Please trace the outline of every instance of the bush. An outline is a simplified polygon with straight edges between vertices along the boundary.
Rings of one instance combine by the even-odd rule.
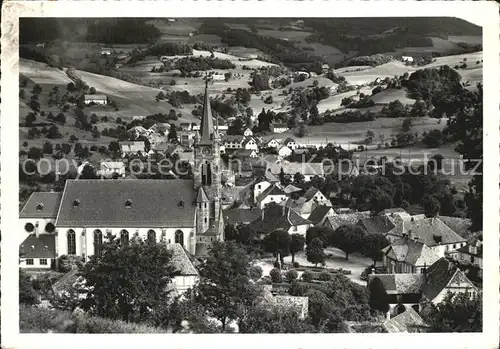
[[[332,277],[331,273],[330,273],[326,271],[319,273],[318,279],[321,281],[329,281],[333,278]]]
[[[279,262],[277,261],[276,260],[273,264],[274,268],[280,269],[281,267]]]
[[[299,268],[300,266],[299,262],[294,262],[293,265],[294,268]]]
[[[81,314],[72,313],[68,311],[54,310],[45,308],[29,307],[20,305],[20,332],[25,333],[45,333],[49,332],[62,333],[166,333],[167,331],[160,328],[152,327],[141,324],[129,323]]]
[[[306,282],[311,282],[313,279],[313,274],[309,271],[304,271],[302,275],[302,280]]]
[[[273,268],[270,272],[269,274],[273,283],[281,282],[282,280],[282,275],[280,270],[276,268]]]
[[[82,257],[78,256],[63,255],[58,258],[58,271],[64,273],[66,273],[70,271],[74,268],[79,268],[82,264]]]
[[[259,280],[262,276],[263,272],[262,268],[259,266],[253,266],[249,269],[250,277],[251,279],[255,281]]]
[[[286,272],[285,276],[288,282],[292,282],[292,281],[297,279],[298,278],[298,274],[296,270],[291,269]]]

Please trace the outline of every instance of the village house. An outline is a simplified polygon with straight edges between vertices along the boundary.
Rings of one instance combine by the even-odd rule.
[[[83,101],[85,105],[97,104],[98,105],[106,105],[107,103],[107,97],[104,95],[96,95],[98,94],[91,95],[85,94],[87,95],[83,95]]]
[[[278,155],[283,158],[285,158],[291,155],[292,155],[293,151],[288,147],[284,145],[280,147],[278,151]]]
[[[237,225],[242,224],[248,224],[252,222],[262,215],[262,210],[259,208],[243,208],[228,208],[223,211],[224,221],[227,224]]]
[[[320,206],[316,206],[307,219],[315,226],[322,226],[325,222],[328,217],[336,214],[332,207],[331,206],[323,205],[318,205]]]
[[[167,244],[168,249],[172,252],[172,258],[171,262],[173,266],[174,273],[171,284],[168,286],[174,291],[172,296],[176,296],[181,295],[194,286],[199,278],[199,274],[190,259],[182,245],[178,243]]]
[[[293,193],[301,192],[302,190],[302,189],[297,187],[292,184],[288,184],[283,190],[287,195],[289,195]]]
[[[274,133],[281,133],[285,132],[289,130],[289,128],[286,124],[280,123],[272,123],[270,126],[270,131]]]
[[[413,63],[414,60],[413,57],[409,56],[402,56],[401,60],[403,61],[401,62],[409,63]]]
[[[405,311],[398,315],[390,319],[383,323],[384,329],[389,333],[420,333],[425,332],[425,330],[428,326],[417,312],[411,307],[408,307]]]
[[[455,293],[465,293],[472,297],[479,293],[478,288],[468,279],[464,273],[452,263],[445,258],[441,258],[421,273],[417,274],[370,274],[368,284],[378,277],[384,286],[389,297],[389,303],[390,307],[389,314],[391,318],[402,313],[409,308],[413,308],[416,312],[420,312],[426,303],[439,304],[444,298],[448,292]]]
[[[270,187],[272,183],[263,178],[259,178],[254,182],[253,187],[253,197],[256,198],[260,196],[264,191]]]
[[[275,183],[271,185],[259,195],[255,199],[256,204],[262,209],[267,205],[271,203],[276,203],[278,204],[283,203],[287,200],[287,196],[278,184]]]
[[[245,139],[245,137],[244,136],[234,135],[225,135],[222,140],[224,146],[226,150],[229,149],[239,149],[243,148],[243,143]]]
[[[483,268],[483,253],[482,234],[480,237],[474,238],[464,246],[456,250],[449,253],[449,256],[453,258],[462,264],[470,264],[475,265],[481,269]]]
[[[57,192],[34,192],[28,199],[20,213],[19,218],[20,228],[19,243],[21,243],[27,239],[32,234],[36,235],[41,233],[54,234],[55,230],[55,222],[61,199],[63,193]]]
[[[257,143],[254,138],[249,137],[244,140],[242,144],[242,147],[247,150],[253,150],[258,151],[259,148]]]
[[[292,234],[299,234],[305,236],[307,229],[312,226],[311,222],[303,218],[296,212],[294,210],[287,207],[276,205],[271,205],[262,210],[261,216],[248,225],[263,238],[265,236],[276,230],[282,230]]]
[[[110,178],[115,174],[120,177],[125,177],[125,165],[123,162],[119,161],[101,161],[100,166],[98,171],[98,175],[106,178]]]
[[[49,270],[54,267],[56,255],[55,238],[54,234],[40,234],[39,229],[36,229],[36,234],[31,234],[21,243],[19,251],[19,258],[20,262],[19,266],[24,269],[42,270],[45,269]]]
[[[277,148],[281,145],[280,144],[276,139],[273,138],[270,140],[263,144],[267,148]]]
[[[286,206],[291,208],[295,211],[299,213],[303,218],[308,218],[316,207],[321,206],[332,206],[331,202],[327,199],[321,191],[314,187],[310,187],[300,198],[294,198],[290,197],[285,203]]]
[[[354,225],[362,219],[371,217],[371,211],[361,211],[363,212],[345,213],[337,213],[336,215],[328,216],[323,225],[334,230],[338,229],[340,226],[347,225]]]
[[[299,146],[296,141],[292,138],[287,138],[283,143],[284,146],[286,146],[292,150],[296,150]]]
[[[144,141],[123,141],[119,143],[120,145],[122,156],[134,154],[133,155],[139,154],[140,153],[145,154],[145,145]]]
[[[396,224],[394,228],[387,232],[386,236],[389,241],[394,242],[405,237],[413,237],[430,248],[434,253],[440,257],[444,257],[446,253],[453,251],[466,245],[466,239],[461,237],[445,224],[437,217],[416,220],[404,221]]]
[[[380,234],[384,235],[388,232],[395,227],[395,226],[389,218],[385,216],[375,216],[371,217],[362,219],[356,224],[365,230],[369,234]]]
[[[245,129],[245,130],[243,134],[246,137],[252,137],[253,135],[253,131],[249,128]]]
[[[428,267],[435,263],[440,257],[435,254],[429,247],[424,244],[409,237],[406,237],[382,249],[383,257],[383,263],[386,268],[386,273],[390,274],[401,273],[423,273],[426,267]]]
[[[168,123],[157,123],[153,125],[148,129],[148,130],[152,132],[152,133],[161,134],[168,134],[169,131],[171,127],[172,126]]]
[[[128,136],[133,139],[136,139],[142,136],[146,136],[145,137],[149,136],[152,132],[146,129],[142,126],[135,126],[128,130],[127,131],[127,136]]]
[[[310,180],[316,176],[321,178],[325,177],[322,163],[300,163],[284,161],[280,163],[268,163],[266,168],[266,172],[269,172],[278,177],[278,179],[283,168],[283,172],[293,177],[297,173],[303,174],[305,182],[312,181]]]

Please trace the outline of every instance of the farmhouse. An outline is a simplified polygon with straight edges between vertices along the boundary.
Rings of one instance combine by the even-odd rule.
[[[121,152],[123,156],[131,154],[145,153],[145,145],[144,141],[122,141],[121,143],[120,141]]]
[[[402,56],[402,62],[409,63],[413,63],[414,60],[413,57],[409,56]]]
[[[276,205],[266,207],[262,212],[262,216],[253,221],[249,226],[262,237],[276,230],[283,230],[290,233],[297,233],[305,236],[307,229],[312,226],[311,222],[301,217],[298,213],[287,207]]]
[[[100,163],[100,167],[98,171],[98,175],[109,178],[110,177],[111,177],[115,174],[119,176],[120,177],[125,177],[125,165],[123,162],[119,161],[103,161]]]
[[[270,131],[274,133],[281,133],[285,132],[289,130],[289,128],[286,124],[280,123],[272,123],[270,126]]]
[[[104,95],[83,95],[83,101],[85,105],[97,104],[100,105],[106,105],[107,103],[107,97]]]
[[[382,249],[384,266],[386,266],[386,271],[388,274],[399,273],[423,273],[426,267],[433,265],[439,258],[429,247],[422,243],[409,238],[399,240],[392,244]]]
[[[331,202],[321,193],[321,191],[314,187],[311,187],[300,197],[296,199],[291,197],[286,201],[285,205],[293,209],[300,214],[303,218],[308,218],[316,207],[321,206],[332,206]]]

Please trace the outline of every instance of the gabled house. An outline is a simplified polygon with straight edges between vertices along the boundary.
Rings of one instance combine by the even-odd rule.
[[[45,269],[49,270],[54,266],[56,257],[55,234],[42,234],[37,233],[31,234],[21,243],[19,250],[20,258],[20,267],[24,269],[42,270]]]
[[[340,226],[347,225],[355,225],[360,219],[368,218],[372,215],[370,211],[361,211],[363,212],[346,213],[342,213],[332,216],[328,216],[324,223],[324,226],[328,227],[334,230],[338,229]]]
[[[316,207],[311,213],[308,218],[309,221],[315,226],[319,226],[323,225],[326,220],[329,216],[331,216],[335,215],[335,213],[332,207],[324,205],[319,205],[321,206],[316,206]]]
[[[83,101],[85,105],[97,104],[98,105],[106,105],[107,103],[107,97],[104,95],[99,95],[93,94],[95,95],[83,95]]]
[[[136,139],[141,136],[147,136],[152,132],[148,130],[147,130],[142,126],[135,126],[128,130],[127,131],[127,135],[133,139]]]
[[[100,167],[98,171],[98,175],[104,177],[108,178],[112,177],[115,173],[120,177],[125,177],[125,165],[123,162],[119,161],[103,161],[100,163]]]
[[[278,149],[278,155],[283,158],[285,158],[291,155],[293,152],[290,148],[284,145]]]
[[[58,192],[33,192],[22,209],[19,215],[19,243],[23,243],[29,236],[33,234],[37,235],[50,234],[54,235],[56,229],[55,224],[62,196],[62,193]]]
[[[322,163],[308,163],[288,162],[284,161],[280,163],[268,163],[266,168],[266,172],[270,172],[279,178],[282,168],[284,173],[289,175],[293,177],[296,173],[300,173],[304,176],[304,180],[307,182],[316,176],[323,178],[325,177],[324,171]]]
[[[271,182],[264,179],[265,178],[261,178],[257,180],[256,180],[253,186],[253,195],[254,199],[255,199],[261,195],[264,191],[270,187],[272,183]]]
[[[285,206],[293,208],[297,212],[303,217],[305,218],[309,217],[315,208],[319,206],[326,206],[331,207],[332,205],[330,201],[315,187],[311,187],[299,198],[295,199],[291,197],[286,201]]]
[[[280,123],[272,123],[270,126],[270,131],[274,133],[281,133],[285,132],[289,130],[289,127],[286,125],[288,124]]]
[[[273,203],[279,204],[284,203],[288,196],[283,191],[278,184],[274,183],[258,196],[255,198],[258,206],[262,209],[268,204]]]
[[[253,131],[249,128],[245,129],[245,130],[243,134],[245,137],[249,137],[253,136]]]
[[[120,146],[122,155],[134,154],[138,154],[139,152],[143,154],[145,154],[145,145],[144,141],[122,141],[121,143],[120,141]]]
[[[390,319],[383,323],[384,329],[389,333],[418,333],[425,332],[425,330],[428,326],[421,317],[413,308],[409,307],[405,311],[398,315]]]
[[[224,221],[227,224],[237,225],[240,224],[248,224],[252,222],[262,215],[262,210],[258,208],[229,208],[223,211]]]
[[[435,263],[439,258],[429,247],[422,243],[409,238],[399,240],[392,244],[382,249],[383,257],[383,262],[386,268],[386,273],[390,274],[399,273],[423,273],[426,267],[428,267]]]
[[[420,242],[426,245],[432,249],[434,253],[440,257],[444,257],[446,253],[450,252],[466,245],[466,240],[457,234],[437,217],[416,220],[404,221],[400,223],[397,223],[395,227],[385,234],[389,241],[393,242],[402,238],[408,237],[417,239]]]
[[[270,148],[277,148],[281,145],[280,144],[276,139],[272,138],[272,139],[265,143],[264,142],[265,147]]]
[[[262,215],[251,223],[249,226],[262,237],[276,230],[283,230],[293,234],[297,233],[305,236],[307,229],[312,226],[311,222],[303,218],[293,210],[285,206],[271,205],[262,210]]]
[[[243,143],[245,139],[245,137],[244,136],[236,135],[227,135],[222,138],[222,139],[225,149],[239,149],[243,148]]]
[[[300,192],[302,191],[302,189],[295,186],[291,184],[290,184],[284,188],[283,190],[286,194],[290,195],[289,194]]]
[[[470,264],[475,265],[482,269],[483,267],[483,254],[482,235],[473,239],[464,246],[456,250],[449,253],[450,256],[462,264]]]
[[[296,141],[292,138],[286,138],[282,145],[284,145],[293,150],[297,149],[299,146]]]
[[[258,145],[256,141],[251,137],[247,137],[249,138],[245,138],[242,144],[243,149],[248,150],[253,150],[257,151],[258,149]]]
[[[369,234],[380,234],[384,235],[396,226],[386,217],[384,216],[375,216],[371,217],[362,219],[356,224],[365,230]]]
[[[195,285],[199,278],[199,274],[188,256],[187,252],[181,244],[177,243],[172,243],[167,245],[167,247],[172,253],[171,264],[173,265],[174,273],[171,284],[167,287],[173,288],[173,295],[180,295],[182,294]]]

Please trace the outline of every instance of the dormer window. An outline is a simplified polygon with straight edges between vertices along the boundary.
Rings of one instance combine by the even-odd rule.
[[[132,204],[132,202],[129,198],[127,201],[126,199],[125,206],[127,208],[131,208]]]
[[[80,200],[76,199],[73,201],[73,207],[78,207],[80,204]]]
[[[40,203],[36,206],[36,210],[38,211],[42,211],[44,206],[42,203]]]
[[[184,208],[184,201],[180,200],[178,203],[178,207],[180,208]]]

